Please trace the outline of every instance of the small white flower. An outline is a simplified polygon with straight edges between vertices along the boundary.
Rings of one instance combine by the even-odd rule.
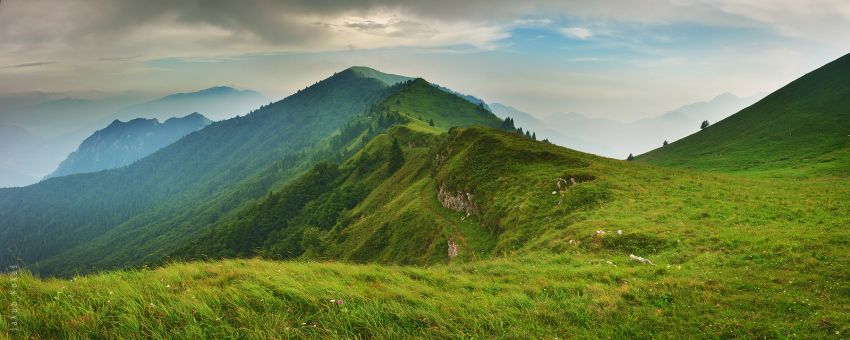
[[[330,303],[334,303],[337,301],[334,299],[329,300]]]

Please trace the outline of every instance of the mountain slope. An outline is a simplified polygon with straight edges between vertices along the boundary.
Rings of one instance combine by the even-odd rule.
[[[318,162],[346,158],[383,128],[400,120],[411,121],[421,129],[444,129],[453,124],[501,125],[501,121],[492,114],[454,95],[439,90],[423,80],[409,81],[391,86],[379,79],[363,77],[362,72],[348,69],[274,104],[262,107],[246,116],[215,123],[196,133],[191,134],[127,167],[97,173],[53,178],[30,187],[0,192],[0,223],[4,236],[2,246],[12,249],[8,255],[0,255],[0,260],[11,263],[13,255],[35,266],[43,274],[69,274],[80,271],[166,261],[165,256],[183,242],[190,240],[223,220],[231,219],[235,211],[277,188]],[[426,94],[430,100],[395,106],[396,100],[379,102],[395,94],[421,99],[420,94]],[[422,113],[441,127],[432,127],[416,118]],[[363,119],[374,121],[373,130],[369,130]]]
[[[189,133],[200,130],[213,122],[197,112],[180,118],[171,118],[162,123],[155,119],[146,119],[140,118],[125,122],[116,120],[105,128],[97,131],[83,142],[76,151],[70,154],[48,178],[78,173],[94,172],[128,165],[176,141]]]
[[[251,256],[261,254],[276,258],[292,258],[311,251],[315,256],[318,251],[302,244],[305,237],[319,237],[347,216],[351,209],[368,211],[367,215],[378,215],[384,206],[373,203],[365,208],[359,205],[366,204],[386,180],[401,188],[410,184],[404,177],[393,176],[395,172],[404,173],[412,171],[417,174],[427,173],[427,169],[415,168],[420,170],[390,169],[389,161],[394,144],[418,150],[415,154],[420,159],[428,159],[429,146],[441,142],[436,134],[443,130],[439,127],[455,124],[500,127],[503,122],[490,113],[453,94],[448,93],[421,79],[400,83],[400,89],[372,107],[368,117],[369,131],[381,131],[390,125],[390,137],[386,134],[361,138],[369,142],[350,159],[340,165],[320,164],[281,190],[242,210],[235,219],[218,225],[207,235],[172,253],[175,258]],[[351,258],[351,254],[326,255],[335,258]],[[425,121],[433,121],[435,126],[428,125]],[[414,162],[422,166],[430,163]],[[337,245],[347,244],[338,240]],[[361,260],[375,260],[367,257]]]
[[[654,164],[711,170],[734,171],[763,171],[790,170],[796,173],[823,172],[838,174],[844,173],[850,164],[850,80],[850,53],[801,77],[749,107],[701,131],[669,145],[644,154],[638,159]]]
[[[253,109],[270,102],[269,100],[259,93],[251,90],[239,90],[224,86],[217,86],[194,92],[173,94],[148,102],[127,107],[113,114],[112,119],[127,120],[137,118],[154,118],[162,120],[172,117],[185,115],[192,112],[200,112],[210,119],[216,121],[233,117],[237,115],[243,115]]]
[[[249,181],[257,185],[232,197],[229,208],[262,195],[276,182],[289,180],[308,159],[327,157],[316,153],[322,140],[327,139],[355,116],[365,111],[388,92],[387,84],[373,78],[365,78],[347,69],[279,102],[261,107],[248,115],[212,124],[197,133],[191,134],[127,167],[95,173],[52,178],[30,187],[0,190],[0,246],[7,251],[0,254],[0,262],[7,264],[20,260],[37,268],[43,273],[71,272],[88,269],[90,264],[106,261],[112,265],[140,261],[148,254],[140,249],[169,231],[176,232],[170,239],[161,240],[162,246],[190,237],[204,224],[226,215],[227,210],[191,210],[211,204]],[[262,171],[278,173],[272,180],[252,182]],[[51,257],[54,264],[36,264]],[[86,267],[67,265],[69,261],[76,264],[86,263]],[[176,228],[182,221],[187,229]],[[136,236],[126,241],[120,237]]]

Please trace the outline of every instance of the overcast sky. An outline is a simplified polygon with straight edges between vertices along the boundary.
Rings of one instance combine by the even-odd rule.
[[[187,92],[218,85],[255,89],[276,100],[354,64],[368,66],[387,72],[415,76],[494,102],[501,102],[539,115],[573,111],[587,115],[628,121],[658,114],[681,105],[708,99],[726,91],[742,96],[772,91],[803,74],[850,51],[850,0],[709,0],[577,1],[456,0],[400,1],[361,0],[343,1],[309,0],[285,1],[257,0],[228,1],[218,0],[1,0],[0,5],[0,93],[39,91],[142,91],[156,93]]]

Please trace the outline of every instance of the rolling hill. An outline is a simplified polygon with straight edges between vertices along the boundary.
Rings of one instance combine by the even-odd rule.
[[[70,154],[48,178],[80,173],[94,172],[128,165],[176,141],[189,133],[199,130],[213,122],[197,112],[184,117],[176,118],[170,118],[162,123],[155,119],[138,118],[127,122],[116,120],[104,129],[99,130],[83,141],[76,151]]]
[[[803,76],[737,113],[692,135],[638,157],[641,161],[661,165],[707,170],[726,171],[790,173],[797,175],[820,174],[826,173],[845,176],[850,159],[850,68],[850,53]]]

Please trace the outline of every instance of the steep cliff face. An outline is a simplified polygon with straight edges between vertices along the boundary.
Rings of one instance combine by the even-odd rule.
[[[147,119],[139,118],[124,122],[116,120],[104,129],[97,131],[81,143],[77,150],[69,155],[59,166],[55,172],[47,176],[47,178],[82,173],[94,172],[128,165],[176,141],[189,133],[199,130],[212,122],[197,112],[184,117],[167,119],[163,124],[156,119]]]

